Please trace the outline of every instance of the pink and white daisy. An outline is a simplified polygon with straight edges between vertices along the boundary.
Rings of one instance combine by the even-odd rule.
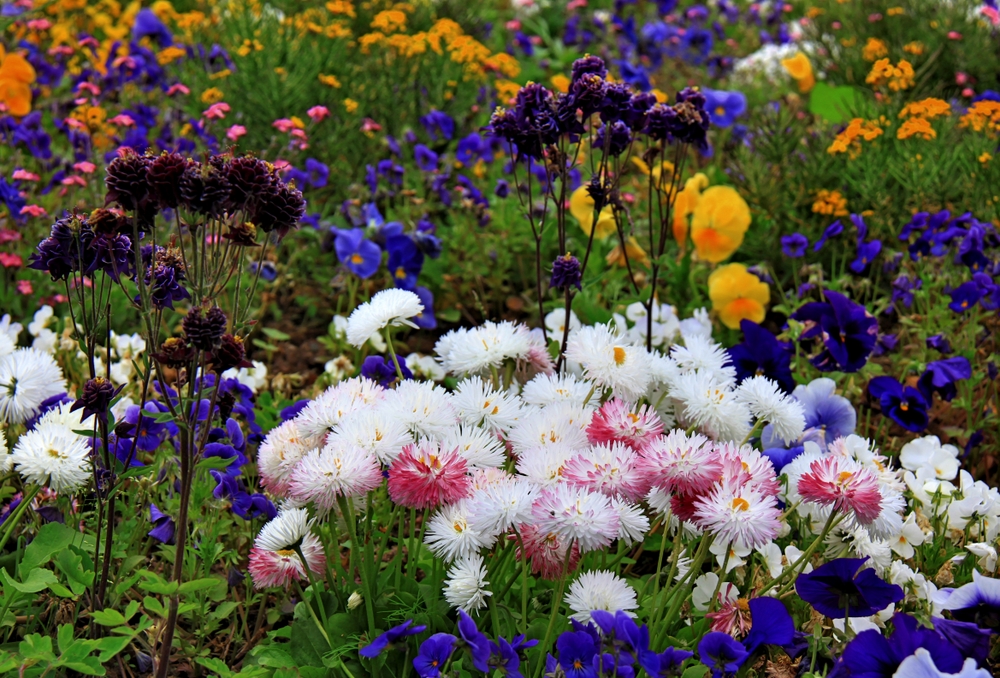
[[[591,443],[621,442],[636,451],[663,432],[663,424],[655,410],[647,405],[633,407],[621,399],[615,398],[603,404],[593,416],[586,432]]]
[[[619,496],[632,501],[639,501],[648,492],[650,484],[647,475],[639,467],[639,458],[635,451],[620,442],[593,445],[589,450],[574,455],[564,466],[562,475],[563,479],[572,485],[581,487],[613,497]]]
[[[706,496],[696,501],[695,523],[725,543],[735,543],[746,548],[759,548],[770,542],[777,536],[780,526],[781,511],[777,506],[777,499],[775,494],[764,494],[750,485],[739,486],[733,483],[722,483]]]
[[[315,574],[322,574],[326,564],[323,548],[318,539],[312,532],[307,509],[285,509],[275,518],[264,525],[257,537],[249,556],[249,572],[257,589],[275,586],[287,586],[294,580],[302,581],[307,579],[306,566]],[[302,562],[296,550],[297,545],[306,562]]]
[[[574,542],[567,562],[567,548],[571,542],[555,533],[541,530],[534,524],[525,523],[519,526],[518,530],[524,548],[518,548],[518,559],[529,558],[532,572],[545,579],[552,580],[557,579],[563,575],[564,568],[569,572],[574,571],[580,559],[581,555],[579,544]]]
[[[838,456],[825,456],[812,462],[807,472],[799,479],[797,489],[803,500],[831,507],[835,510],[852,513],[859,524],[866,525],[878,518],[882,508],[882,495],[880,491],[878,479],[874,472],[851,458]]]
[[[606,495],[565,484],[558,484],[543,491],[532,506],[532,517],[540,532],[557,534],[562,540],[578,544],[582,553],[606,547],[618,536],[619,517]]]
[[[269,432],[258,448],[258,467],[261,485],[276,497],[283,497],[287,495],[292,472],[298,463],[310,449],[316,449],[319,437],[308,437],[303,434],[294,420],[289,420]]]
[[[471,480],[468,474],[466,460],[455,450],[442,448],[439,442],[427,441],[419,444],[407,445],[389,467],[388,493],[394,502],[409,508],[425,509],[452,503],[469,495],[471,488]]]
[[[650,477],[651,483],[668,491],[696,495],[706,491],[721,478],[723,467],[722,460],[709,439],[699,434],[688,436],[684,431],[677,429],[664,436],[653,439],[642,452],[643,465]]]
[[[778,478],[771,461],[758,450],[749,445],[738,445],[734,443],[722,443],[715,446],[722,459],[723,467],[722,476],[724,482],[731,482],[740,485],[746,484],[752,486],[763,494],[777,495],[781,488]]]
[[[291,498],[299,502],[314,502],[319,509],[326,511],[334,506],[338,497],[358,497],[379,486],[382,481],[381,468],[374,454],[339,440],[332,440],[320,450],[313,450],[306,454],[291,473],[289,492]]]

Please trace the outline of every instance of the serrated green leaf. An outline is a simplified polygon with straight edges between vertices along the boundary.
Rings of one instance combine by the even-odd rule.
[[[222,678],[228,678],[234,674],[232,672],[223,660],[215,658],[199,658],[195,661],[200,665],[208,669]]]
[[[27,635],[18,645],[20,655],[27,660],[35,660],[36,663],[40,661],[55,661],[56,657],[53,651],[52,639],[47,636],[42,636],[36,633]]]
[[[127,622],[126,618],[119,611],[109,608],[104,610],[91,612],[91,617],[99,624],[105,626],[124,626]]]
[[[101,663],[105,663],[113,658],[127,647],[132,640],[133,636],[108,636],[96,641],[94,644],[95,649],[99,651],[98,659]]]
[[[53,522],[44,525],[40,528],[37,535],[25,549],[24,556],[18,567],[18,571],[21,575],[45,564],[57,553],[65,549],[71,544],[81,545],[86,550],[93,550],[93,537],[81,533],[61,523]]]
[[[28,577],[22,582],[15,581],[7,574],[6,570],[0,570],[0,575],[3,579],[5,588],[10,587],[23,593],[36,593],[48,589],[53,585],[59,585],[58,579],[52,571],[42,568],[35,568],[29,572]]]
[[[146,611],[159,617],[163,618],[167,618],[167,611],[161,602],[157,599],[147,595],[143,600],[143,606]]]

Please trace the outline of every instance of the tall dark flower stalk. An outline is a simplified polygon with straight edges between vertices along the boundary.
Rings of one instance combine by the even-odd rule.
[[[89,215],[72,214],[56,222],[49,236],[39,246],[32,266],[65,281],[78,338],[89,358],[90,377],[79,405],[95,416],[95,438],[100,438],[102,455],[95,463],[95,485],[98,502],[98,534],[103,534],[100,574],[94,585],[91,609],[102,609],[108,584],[115,525],[115,497],[136,454],[137,435],[125,453],[112,444],[113,422],[108,416],[116,392],[110,388],[110,375],[96,374],[99,344],[110,345],[111,296],[117,289],[141,316],[143,338],[154,351],[138,370],[141,383],[139,413],[155,394],[178,429],[179,507],[176,519],[176,552],[170,580],[181,583],[189,528],[190,499],[197,461],[203,457],[215,417],[220,416],[218,383],[224,370],[245,365],[244,340],[250,328],[262,263],[269,248],[277,245],[304,213],[305,203],[300,192],[281,180],[272,166],[257,158],[217,155],[200,162],[170,152],[153,157],[124,148],[108,167],[106,204]],[[167,676],[180,603],[176,594],[169,597],[167,620],[160,636],[156,674],[158,678]],[[182,313],[181,336],[168,336]]]

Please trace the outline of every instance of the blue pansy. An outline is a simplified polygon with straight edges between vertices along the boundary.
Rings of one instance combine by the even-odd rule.
[[[793,233],[793,234],[782,236],[781,240],[783,255],[793,258],[798,258],[803,256],[808,245],[808,241],[807,237],[799,233]]]
[[[420,646],[418,655],[412,661],[413,666],[419,678],[438,678],[452,653],[457,639],[454,635],[443,633],[436,633],[424,641]]]
[[[403,638],[421,633],[426,629],[426,625],[420,625],[412,626],[414,620],[410,619],[403,623],[392,628],[378,636],[370,643],[359,651],[360,655],[367,658],[373,658],[377,656],[389,646]]]
[[[868,393],[878,401],[883,415],[888,417],[907,430],[915,432],[923,431],[927,427],[928,421],[928,403],[921,391],[909,386],[905,386],[891,376],[880,376],[872,379],[868,385]]]
[[[706,109],[711,117],[711,123],[722,128],[730,127],[740,115],[747,110],[747,98],[742,92],[717,90],[704,88],[700,90],[706,95]]]
[[[790,365],[791,356],[788,345],[779,341],[771,332],[750,320],[741,320],[740,326],[745,340],[728,350],[736,371],[737,383],[753,376],[762,375],[774,380],[786,393],[796,387]]]
[[[969,379],[973,376],[970,361],[962,355],[951,358],[930,362],[918,381],[917,387],[924,396],[928,403],[932,402],[933,393],[938,393],[944,401],[951,401],[957,394],[956,382]]]
[[[698,644],[698,652],[700,661],[710,669],[713,678],[724,678],[735,675],[749,655],[747,649],[727,633],[712,631],[705,635]]]
[[[381,249],[374,243],[364,237],[364,232],[359,228],[351,229],[335,229],[335,248],[339,261],[351,272],[363,279],[367,279],[378,270],[381,263]]]
[[[877,322],[862,305],[854,303],[842,294],[829,290],[824,293],[828,301],[807,303],[797,310],[791,317],[805,325],[805,330],[800,336],[800,341],[807,345],[818,339],[823,347],[820,352],[811,358],[810,362],[821,371],[832,371],[855,372],[865,364],[875,345],[877,338]]]
[[[439,155],[423,144],[418,144],[414,146],[414,157],[418,168],[423,171],[435,171],[438,169]]]
[[[135,16],[132,32],[132,40],[137,42],[144,37],[150,37],[154,39],[160,48],[164,48],[173,45],[172,34],[166,26],[150,8],[141,8]]]
[[[884,609],[890,604],[898,602],[904,598],[903,588],[883,581],[874,570],[865,566],[867,559],[838,558],[822,565],[811,572],[799,574],[794,585],[798,595],[825,616],[837,619],[871,616]]]

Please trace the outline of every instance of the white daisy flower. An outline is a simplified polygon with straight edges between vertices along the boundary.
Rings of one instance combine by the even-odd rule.
[[[429,382],[419,382],[412,380],[404,380],[394,389],[388,392],[382,406],[402,424],[408,428],[417,439],[444,437],[458,421],[449,393],[442,387]]]
[[[758,375],[743,380],[735,391],[735,399],[744,404],[757,419],[771,424],[774,434],[787,444],[802,437],[805,426],[805,416],[803,407],[797,400],[782,392],[776,383],[766,377]]]
[[[287,493],[292,471],[305,454],[321,445],[321,438],[317,436],[311,438],[302,434],[296,420],[288,420],[270,431],[258,448],[257,460],[261,483],[269,492],[278,496],[283,496]]]
[[[486,606],[486,598],[492,595],[492,591],[486,590],[490,582],[486,580],[487,572],[483,558],[478,553],[460,560],[449,570],[443,591],[445,598],[452,607],[463,610],[467,613],[474,611]]]
[[[11,455],[8,453],[7,442],[3,429],[0,429],[0,473],[6,474],[10,472],[13,462]]]
[[[9,425],[22,423],[36,413],[39,406],[49,397],[65,392],[66,386],[61,369],[51,356],[32,348],[21,348],[0,359],[0,421],[5,422]]]
[[[469,518],[470,505],[467,500],[461,500],[453,504],[445,506],[435,513],[428,525],[424,541],[433,554],[449,562],[473,556],[483,548],[490,548],[495,538],[476,530],[470,523]]]
[[[508,438],[515,451],[519,453],[529,450],[556,446],[576,450],[582,450],[590,447],[585,431],[592,417],[592,411],[566,403],[558,403],[547,407],[527,411],[512,429]]]
[[[12,353],[16,350],[16,345],[9,335],[3,332],[0,332],[0,360]]]
[[[381,330],[387,327],[404,325],[416,328],[416,325],[409,319],[424,312],[424,307],[416,293],[397,288],[389,288],[376,293],[368,302],[357,307],[348,318],[346,336],[349,343],[359,349],[374,335],[379,334]]]
[[[435,347],[435,352],[438,356],[443,368],[448,372],[457,376],[482,373],[492,368],[500,368],[507,359],[520,360],[525,358],[532,346],[530,332],[527,327],[507,321],[500,322],[486,321],[481,325],[470,329],[457,330],[448,333],[439,340]]]
[[[467,426],[459,426],[450,428],[441,439],[442,448],[451,449],[456,449],[461,456],[465,458],[467,465],[470,469],[483,468],[497,468],[503,466],[507,459],[505,447],[502,441],[493,433],[485,429]]]
[[[567,542],[574,541],[583,553],[605,547],[617,538],[620,522],[618,512],[612,508],[609,498],[599,493],[560,484],[544,489],[535,501],[532,510],[532,523],[542,533],[553,533]]]
[[[346,415],[370,407],[383,400],[386,395],[386,390],[374,381],[363,377],[356,377],[339,383],[329,388],[305,406],[298,414],[295,419],[301,433],[307,437],[324,436],[332,431]]]
[[[618,513],[619,521],[618,539],[622,540],[627,547],[642,541],[650,528],[650,521],[640,507],[618,498],[612,498],[612,508]]]
[[[24,327],[19,323],[13,322],[10,314],[4,314],[0,319],[0,333],[10,339],[12,345],[16,346],[20,334]]]
[[[406,358],[406,366],[414,374],[415,378],[431,381],[439,382],[445,379],[446,373],[433,357],[415,353],[411,353]]]
[[[676,345],[671,348],[670,356],[682,372],[695,371],[709,374],[718,384],[731,385],[735,383],[736,371],[729,354],[721,345],[712,341],[710,336],[691,335],[685,338],[685,346]]]
[[[90,478],[89,457],[91,450],[88,439],[75,433],[70,429],[56,424],[38,425],[19,437],[10,460],[25,481],[45,486],[58,493],[71,493],[83,487]]]
[[[289,486],[289,492],[292,498],[301,502],[314,502],[319,509],[327,511],[335,505],[338,497],[358,497],[379,486],[383,479],[380,465],[373,454],[341,440],[331,440],[320,450],[311,450],[299,462],[292,471]]]
[[[694,425],[719,441],[742,441],[750,430],[749,422],[751,414],[748,408],[742,403],[737,401],[733,392],[725,385],[718,382],[708,371],[692,371],[680,375],[670,392],[670,396],[679,401],[678,411],[686,425]]]
[[[566,357],[582,366],[585,377],[603,388],[610,388],[614,394],[626,400],[633,401],[643,396],[648,388],[651,377],[651,357],[644,347],[631,344],[607,325],[595,325],[582,328],[571,336],[567,344]]]
[[[632,618],[636,616],[633,610],[638,608],[636,591],[623,579],[608,570],[584,572],[571,585],[565,600],[568,607],[573,611],[572,618],[582,623],[591,622],[591,613],[596,610],[602,610],[614,614],[620,610]]]
[[[491,383],[485,381],[476,375],[458,383],[452,397],[452,403],[461,422],[470,426],[482,425],[495,432],[506,433],[517,423],[522,413],[522,407],[517,396],[495,390]]]
[[[561,375],[553,374],[539,374],[524,385],[521,395],[524,402],[532,406],[542,407],[560,402],[566,402],[583,407],[593,387],[592,383],[579,379],[568,372]]]
[[[384,407],[378,406],[352,412],[343,417],[330,435],[329,440],[339,440],[375,455],[380,463],[387,466],[400,454],[404,446],[413,442],[413,436],[403,423],[394,417],[392,411]]]
[[[470,525],[477,531],[483,534],[499,535],[511,529],[514,525],[531,522],[531,512],[533,503],[540,491],[538,486],[523,478],[510,476],[486,486],[479,490],[468,500],[469,518]]]

